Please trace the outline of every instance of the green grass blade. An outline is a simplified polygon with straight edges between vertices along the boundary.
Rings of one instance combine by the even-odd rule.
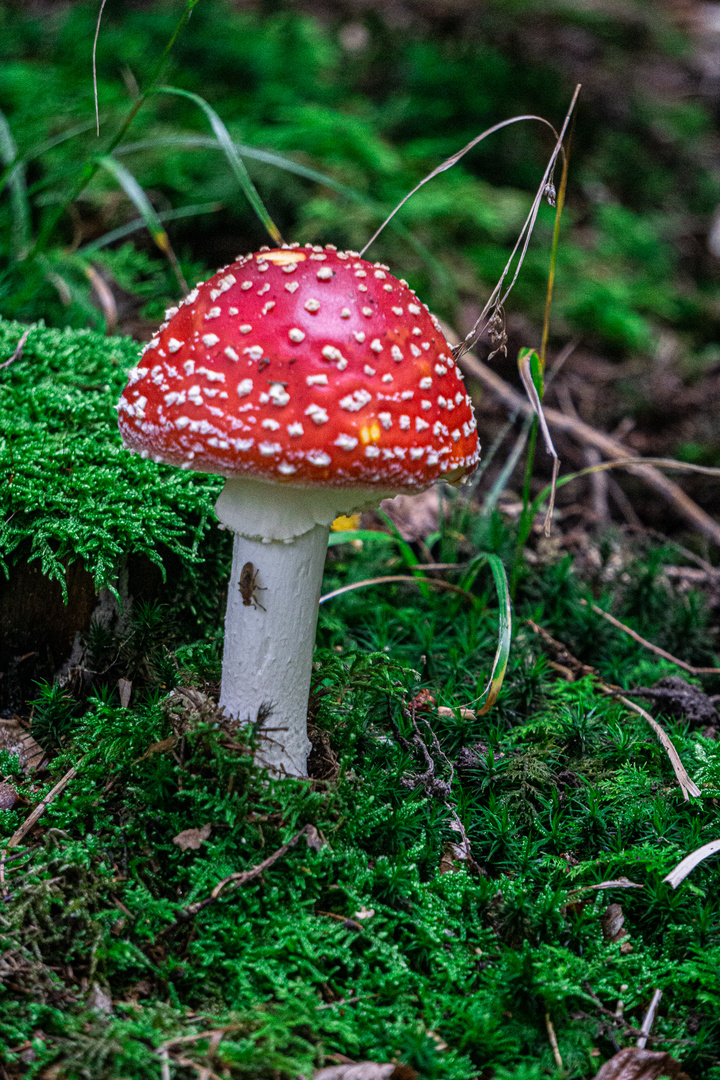
[[[512,634],[512,606],[509,585],[504,566],[500,557],[493,553],[487,553],[476,557],[463,578],[460,586],[468,588],[481,566],[487,562],[493,577],[499,604],[498,613],[498,641],[492,669],[488,682],[479,699],[484,698],[482,706],[477,712],[478,717],[490,710],[496,702],[506,674],[509,658]]]
[[[184,293],[188,293],[188,287],[182,275],[168,236],[157,213],[151,204],[140,184],[124,165],[116,161],[113,157],[107,155],[97,159],[99,165],[106,169],[117,181],[138,210],[156,245],[168,258],[178,280],[180,286]]]
[[[224,123],[214,109],[201,97],[193,92],[174,87],[163,86],[155,88],[154,93],[167,93],[186,98],[202,109],[209,121],[218,143],[223,150],[233,172],[248,200],[275,243],[282,244],[283,240],[279,230],[268,213],[250,177],[246,167]]]
[[[19,261],[24,257],[29,247],[30,235],[30,213],[23,165],[17,159],[17,148],[10,127],[4,114],[0,110],[0,158],[8,168],[7,181],[10,187],[10,195],[12,214],[12,255],[14,260]]]
[[[29,162],[41,156],[50,150],[75,137],[88,131],[95,125],[91,122],[86,122],[75,126],[60,134],[42,142],[32,149],[27,151],[23,154],[17,155],[11,164],[7,165],[5,169],[0,173],[0,193],[9,181],[10,175],[17,165],[25,165]],[[54,181],[55,173],[52,180],[47,181],[46,186]],[[35,190],[31,186],[30,191]]]

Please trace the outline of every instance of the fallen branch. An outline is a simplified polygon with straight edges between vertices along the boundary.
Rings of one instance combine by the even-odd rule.
[[[77,772],[77,767],[73,766],[49,792],[12,836],[8,842],[7,847],[12,848],[19,844],[33,827],[48,807],[73,779]]]
[[[615,627],[621,630],[644,647],[693,675],[715,675],[720,674],[720,668],[714,667],[695,667],[676,657],[643,637],[631,628],[594,603],[589,605],[586,600],[581,599],[580,603],[584,606],[589,606],[593,612],[603,618]]]
[[[696,504],[679,485],[666,477],[656,467],[641,462],[624,466],[633,474],[638,476],[666,499],[682,517],[716,544],[720,546],[720,525]],[[597,430],[578,418],[566,415],[553,408],[542,406],[549,427],[569,433],[583,443],[594,447],[610,458],[639,460],[635,454],[615,438]],[[534,413],[532,405],[517,391],[471,353],[465,353],[459,363],[468,374],[478,379],[511,409],[529,415]],[[458,340],[456,335],[444,325],[445,333],[452,345]]]
[[[673,888],[677,888],[682,881],[691,873],[700,862],[714,854],[720,852],[720,839],[716,839],[702,846],[687,856],[670,872],[663,878],[663,882],[669,883]]]

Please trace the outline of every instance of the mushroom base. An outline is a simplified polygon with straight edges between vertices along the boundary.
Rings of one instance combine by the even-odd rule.
[[[256,761],[278,775],[306,776],[306,760],[311,747],[307,734],[307,710],[319,599],[329,530],[327,525],[317,525],[293,540],[264,542],[235,534],[232,566],[226,614],[220,707],[238,720],[263,721]]]

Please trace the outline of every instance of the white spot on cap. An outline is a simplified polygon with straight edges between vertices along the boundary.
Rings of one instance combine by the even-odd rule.
[[[367,317],[371,317],[373,314],[373,308],[367,306],[362,308],[362,314]]]
[[[394,314],[398,316],[402,316],[404,313],[403,308],[399,306],[393,306],[391,310],[392,310]]]
[[[372,400],[372,395],[367,391],[363,389],[358,389],[351,394],[344,397],[339,403],[340,407],[348,411],[355,412],[359,410]]]
[[[380,279],[384,279],[387,275],[381,270],[375,270],[374,275],[374,277]]]
[[[322,451],[312,451],[308,453],[307,458],[310,463],[317,466],[326,466],[330,464],[332,459],[328,454]]]
[[[258,448],[262,456],[271,456],[281,452],[281,448],[280,444],[264,442],[259,444]]]
[[[384,429],[389,429],[392,424],[392,418],[390,412],[382,412],[378,414],[378,418]]]
[[[202,336],[203,343],[206,347],[210,347],[216,345],[219,341],[219,337],[214,334],[206,334]]]
[[[270,385],[269,396],[270,400],[277,406],[284,406],[289,402],[290,396],[282,383],[277,382]]]
[[[175,426],[177,430],[182,430],[188,426],[191,422],[189,417],[185,416],[179,416],[175,421]]]
[[[413,390],[407,390],[402,392],[400,396],[402,400],[409,400],[413,398],[414,394]]]
[[[438,375],[445,375],[447,372],[447,368],[441,364],[435,364],[435,370]]]
[[[281,269],[283,273],[288,274],[294,273],[297,268],[297,262],[291,262],[283,265]]]
[[[320,307],[320,303],[317,299],[309,298],[303,305],[306,310],[310,312],[317,312]]]
[[[415,422],[416,431],[420,431],[428,428],[430,424],[421,418],[422,417],[417,416]]]
[[[234,440],[234,443],[236,451],[245,451],[250,450],[254,443],[254,439],[250,438],[248,439],[238,439]]]
[[[291,341],[295,343],[299,343],[303,341],[305,337],[305,333],[298,328],[291,328],[288,333],[288,336]]]
[[[301,436],[304,434],[304,430],[302,424],[298,422],[295,422],[288,425],[287,428],[288,434],[291,436]]]
[[[460,438],[461,434],[460,429],[457,428],[452,431],[451,436],[453,440],[457,442]]]
[[[270,289],[270,283],[266,283],[258,290],[257,295],[262,296],[266,294]]]
[[[237,387],[237,392],[240,397],[246,396],[252,392],[253,386],[252,379],[246,378],[239,383]]]
[[[393,288],[391,284],[385,284],[383,287],[384,290],[388,292],[392,292],[392,288]]]
[[[210,382],[225,382],[225,375],[221,372],[216,372],[203,367],[197,368],[198,374],[204,374]]]
[[[341,310],[340,315],[341,318],[346,319],[351,317],[351,310],[346,307]]]
[[[328,380],[327,375],[323,373],[324,374],[312,375],[308,375],[306,378],[306,383],[308,386],[317,385],[328,385]]]
[[[297,467],[287,462],[283,462],[278,465],[278,471],[283,474],[289,475],[295,472]]]
[[[231,347],[229,346],[224,349],[224,353],[227,357],[233,361],[238,361],[239,357],[236,351]]]
[[[191,359],[184,362],[183,365],[184,370],[187,375],[191,375],[194,374],[194,360]]]
[[[280,426],[279,422],[275,420],[270,418],[265,418],[262,422],[261,426],[266,429],[274,430],[278,430]]]
[[[204,315],[205,320],[210,320],[218,317],[221,315],[221,311],[220,307],[216,306],[209,309],[205,316]]]
[[[411,343],[410,348],[412,353],[414,357],[419,357],[421,354],[421,350],[413,343]]]
[[[383,351],[383,346],[381,342],[378,338],[374,338],[370,344],[370,349],[376,353]]]
[[[322,408],[316,404],[310,404],[305,410],[305,415],[310,416],[314,422],[319,425],[328,422],[328,415],[325,409]]]
[[[415,336],[420,336],[422,333],[422,329],[419,327],[414,327],[411,333]]]
[[[429,389],[432,385],[432,377],[423,377],[419,382],[419,387],[425,390]]]
[[[380,449],[376,446],[370,445],[365,448],[365,456],[368,458],[376,458],[380,456]]]
[[[231,307],[228,309],[229,315],[234,316],[238,315],[238,308],[234,307]]]
[[[259,346],[253,346],[247,348],[243,350],[243,353],[248,355],[251,360],[261,360],[263,353],[263,349]]]
[[[431,409],[432,405],[432,403],[428,400],[422,400],[421,403],[421,407],[423,410],[427,410]]]
[[[410,427],[410,417],[407,415],[401,415],[399,419],[399,425],[402,430],[408,430]]]
[[[361,331],[356,331],[353,335],[358,343],[362,343],[365,341],[366,337],[365,333]]]
[[[369,376],[373,376],[376,374],[376,370],[368,365],[365,365],[363,369],[364,373]]]
[[[385,383],[390,383],[393,381],[393,377],[390,373],[386,373],[386,374],[382,376],[382,382]]]
[[[293,293],[296,291],[299,286],[299,282],[293,281],[286,283],[285,288],[288,292]]]
[[[332,270],[330,267],[326,267],[322,266],[318,271],[316,276],[318,280],[325,281],[332,279],[334,275]]]
[[[275,306],[275,301],[269,301],[262,307],[262,315],[268,314]]]
[[[398,362],[402,361],[404,357],[402,352],[397,345],[393,345],[391,350],[391,354],[394,360]]]
[[[410,450],[410,455],[411,459],[418,459],[422,457],[425,451],[425,447],[411,447]]]
[[[364,269],[359,269],[355,271],[355,276],[359,278],[363,278],[367,277],[367,273]]]
[[[334,442],[335,445],[344,450],[353,450],[358,444],[358,439],[343,433],[341,433]]]
[[[170,392],[164,395],[164,399],[165,403],[168,407],[174,405],[180,405],[185,403],[186,398],[185,391],[179,392]]]
[[[416,315],[421,313],[421,309],[418,305],[413,303],[408,303],[408,310],[410,313]]]
[[[269,264],[266,262],[257,262],[257,268],[259,272],[266,272],[269,268]]]
[[[167,345],[169,353],[176,353],[183,345],[185,343],[174,338],[170,338]]]
[[[246,291],[252,288],[253,284],[252,280],[246,280],[241,283],[241,290]]]

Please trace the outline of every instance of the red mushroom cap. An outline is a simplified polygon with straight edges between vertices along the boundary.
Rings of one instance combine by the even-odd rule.
[[[330,248],[294,245],[241,258],[192,290],[144,350],[119,403],[119,425],[126,446],[164,462],[229,476],[239,475],[304,485],[386,485],[398,490],[425,486],[441,476],[456,479],[475,468],[479,450],[472,405],[439,323],[405,283],[394,278],[385,266]]]

